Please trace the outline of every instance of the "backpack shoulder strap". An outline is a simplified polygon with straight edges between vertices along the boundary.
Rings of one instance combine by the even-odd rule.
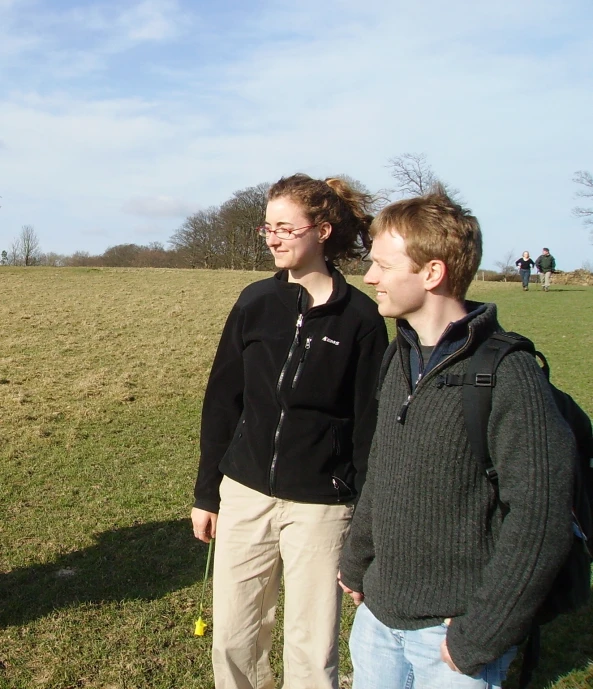
[[[492,462],[488,447],[487,432],[492,403],[492,390],[496,383],[496,371],[503,358],[513,351],[527,351],[540,360],[544,375],[549,381],[549,367],[544,356],[536,350],[532,341],[514,332],[499,332],[492,335],[478,347],[470,360],[468,370],[464,377],[462,395],[464,420],[471,447],[478,463],[488,478],[495,486],[498,494],[497,473]],[[533,623],[530,630],[525,647],[522,667],[519,682],[520,689],[526,689],[539,659],[540,649],[540,627]],[[502,504],[503,515],[508,509]]]
[[[511,352],[521,350],[531,352],[535,357],[536,351],[532,341],[514,332],[498,332],[493,334],[479,346],[471,358],[463,383],[463,410],[466,429],[472,450],[478,463],[490,481],[495,482],[497,478],[497,473],[492,462],[488,448],[487,435],[488,424],[492,403],[492,390],[496,383],[496,371],[502,359]]]

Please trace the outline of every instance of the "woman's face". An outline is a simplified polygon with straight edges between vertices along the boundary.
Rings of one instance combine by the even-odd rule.
[[[525,251],[524,253],[523,251],[523,257],[526,261],[529,257],[529,252]]]
[[[272,254],[277,268],[299,272],[308,270],[324,259],[324,243],[331,231],[331,227],[327,222],[314,226],[302,207],[288,197],[280,197],[269,201],[267,206],[265,225],[269,231],[265,241]],[[297,230],[287,238],[279,238],[273,230]]]

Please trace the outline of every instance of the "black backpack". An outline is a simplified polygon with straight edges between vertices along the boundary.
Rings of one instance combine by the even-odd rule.
[[[551,391],[560,411],[574,434],[578,450],[579,460],[576,468],[573,503],[573,529],[574,535],[572,547],[547,596],[534,618],[532,628],[526,644],[520,682],[520,687],[526,687],[539,658],[539,626],[552,620],[560,614],[572,612],[587,604],[591,597],[591,566],[593,555],[593,435],[590,418],[568,394],[550,384]],[[463,405],[465,424],[472,450],[484,472],[497,489],[497,473],[488,451],[487,430],[492,401],[492,390],[496,383],[496,370],[502,359],[511,352],[519,350],[528,351],[540,360],[543,373],[549,382],[550,369],[544,356],[536,350],[532,341],[516,333],[510,332],[500,332],[492,335],[479,346],[471,358],[466,376],[444,376],[446,385],[463,385]],[[504,515],[505,505],[500,503]]]

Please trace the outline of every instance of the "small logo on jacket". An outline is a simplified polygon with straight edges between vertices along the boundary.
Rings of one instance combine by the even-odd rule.
[[[336,341],[326,336],[324,336],[321,340],[337,346],[340,344],[339,341]]]

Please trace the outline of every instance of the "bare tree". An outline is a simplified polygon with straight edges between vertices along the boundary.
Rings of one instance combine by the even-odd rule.
[[[390,170],[390,174],[396,180],[396,187],[390,192],[398,194],[401,198],[420,196],[436,191],[442,187],[451,199],[458,203],[462,203],[459,190],[443,182],[434,172],[428,162],[425,154],[406,153],[389,159],[387,166]]]
[[[47,253],[41,253],[38,258],[39,265],[51,267],[62,267],[65,265],[65,261],[66,257],[60,254],[53,252],[49,252]]]
[[[417,196],[426,194],[436,185],[437,179],[426,159],[426,154],[405,153],[389,159],[388,166],[391,176],[396,180],[396,186],[394,192],[403,197],[408,196]]]
[[[21,253],[21,244],[19,239],[15,239],[11,244],[9,248],[8,256],[8,260],[9,264],[13,266],[17,266],[22,264]]]
[[[134,265],[138,267],[166,268],[177,267],[178,261],[176,261],[177,256],[175,252],[166,250],[164,246],[161,242],[156,241],[140,247],[140,251],[136,257]]]
[[[270,184],[261,183],[254,187],[251,187],[235,192],[231,198],[221,206],[220,213],[224,243],[224,250],[225,266],[234,269],[245,269],[258,270],[269,266],[271,262],[269,252],[265,243],[256,232],[255,228],[264,222],[267,202],[267,195]]]
[[[504,282],[507,282],[509,277],[514,276],[517,272],[514,259],[515,254],[514,249],[512,249],[504,255],[502,260],[496,262],[497,267],[500,269],[500,273],[503,277]]]
[[[180,255],[185,265],[191,268],[213,268],[217,266],[223,253],[224,244],[220,214],[218,207],[211,207],[205,210],[201,210],[186,219],[182,226],[171,236],[169,243]]]
[[[34,265],[38,262],[40,255],[40,242],[32,225],[23,225],[20,234],[11,247],[11,252],[14,260],[13,265],[21,263],[28,267]]]
[[[593,177],[590,172],[581,170],[576,172],[573,178],[573,182],[582,186],[576,193],[577,198],[578,197],[589,199],[593,199]],[[588,226],[593,226],[593,207],[581,207],[577,206],[572,209],[573,215],[583,219],[583,223]],[[592,228],[591,233],[592,241],[593,239],[593,230]]]
[[[91,256],[89,252],[83,251],[75,251],[72,255],[65,258],[64,261],[66,266],[71,267],[76,267],[94,265],[98,264],[98,257],[94,256]]]
[[[141,250],[141,247],[133,243],[110,246],[102,255],[102,265],[110,267],[129,267],[134,266],[137,257]]]

